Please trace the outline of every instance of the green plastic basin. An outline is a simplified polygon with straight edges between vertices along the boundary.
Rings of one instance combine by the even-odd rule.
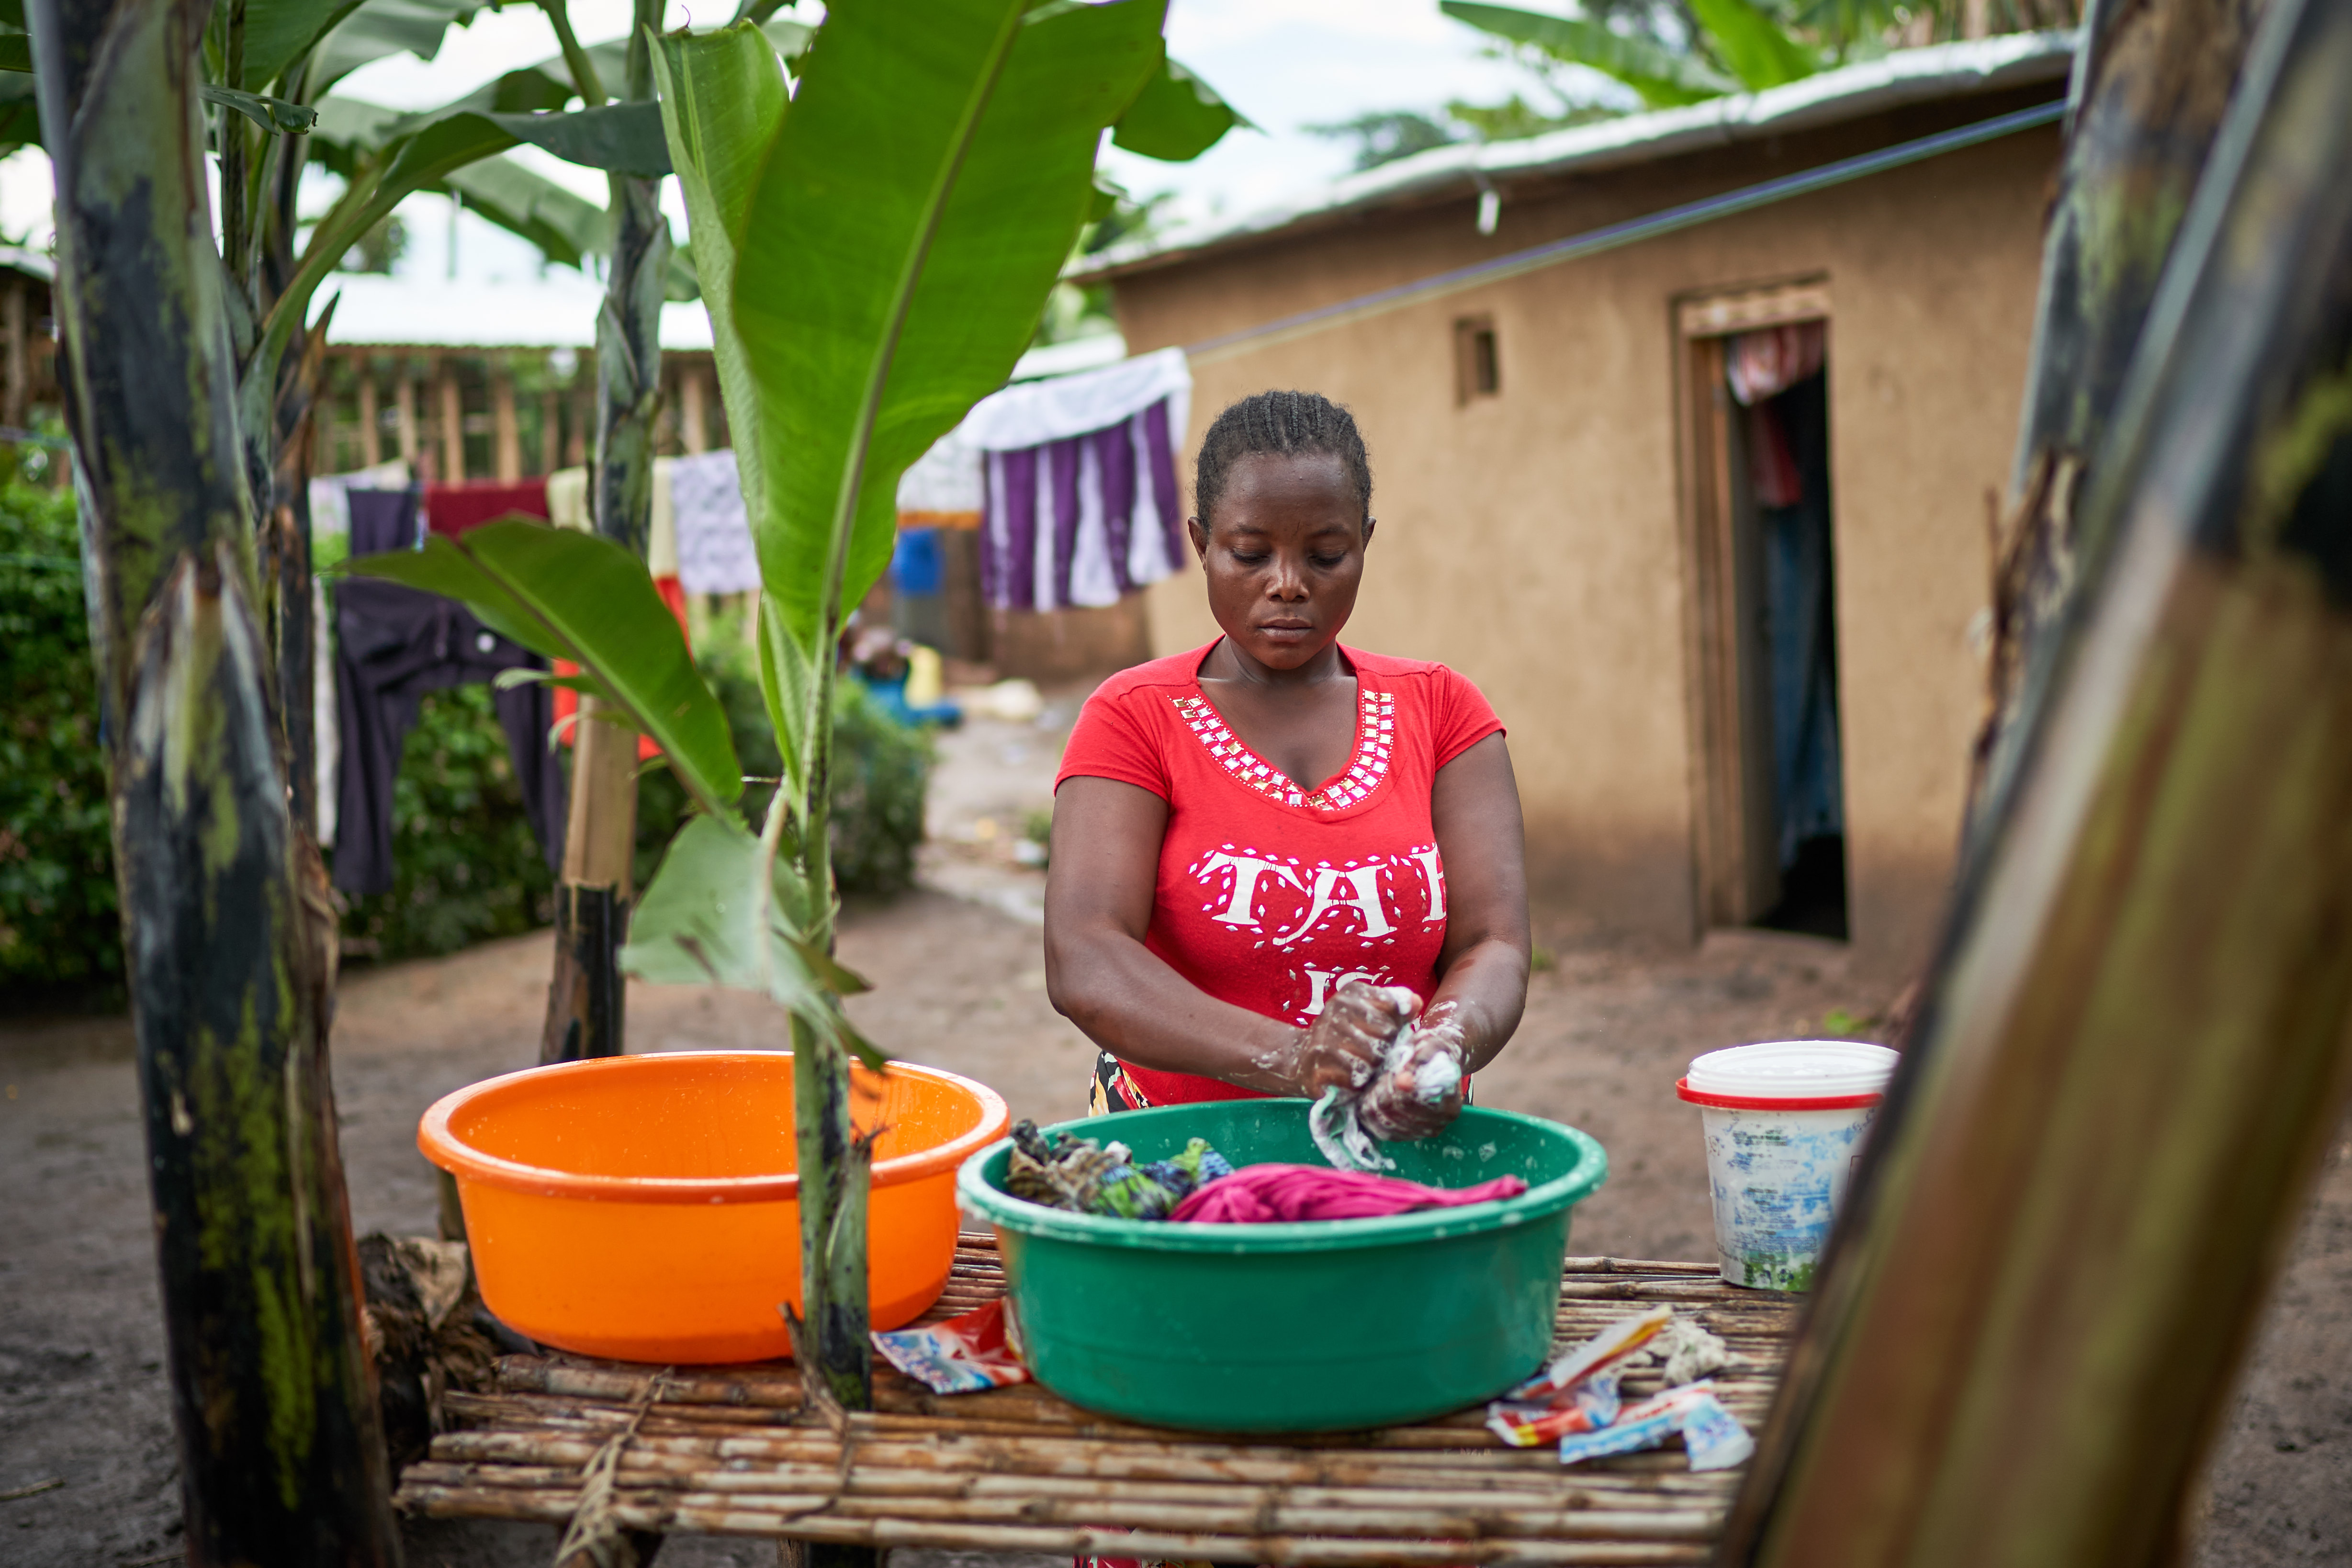
[[[1462,1188],[1510,1173],[1528,1182],[1528,1193],[1498,1203],[1371,1219],[1245,1226],[1128,1221],[1050,1209],[1004,1193],[1009,1139],[971,1156],[959,1171],[959,1200],[995,1226],[1024,1355],[1039,1382],[1076,1406],[1127,1419],[1193,1430],[1243,1432],[1342,1430],[1423,1419],[1491,1398],[1541,1365],[1550,1340],[1572,1205],[1601,1185],[1608,1163],[1602,1147],[1585,1132],[1525,1115],[1471,1106],[1440,1136],[1386,1147],[1399,1175],[1428,1185]],[[1063,1123],[1058,1130],[1127,1143],[1139,1162],[1169,1157],[1200,1135],[1238,1165],[1268,1162],[1318,1164],[1302,1099],[1179,1105]]]

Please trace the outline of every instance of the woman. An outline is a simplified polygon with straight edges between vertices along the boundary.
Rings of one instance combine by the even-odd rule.
[[[1429,1101],[1412,1091],[1443,1056],[1463,1078],[1498,1054],[1521,1017],[1529,958],[1520,809],[1501,724],[1472,682],[1439,665],[1379,656],[1340,646],[1373,534],[1369,457],[1350,415],[1317,394],[1265,392],[1226,408],[1203,438],[1189,529],[1223,637],[1209,647],[1129,669],[1107,681],[1085,705],[1057,778],[1045,916],[1046,975],[1053,1004],[1102,1048],[1095,1110],[1363,1088],[1362,1125],[1380,1139],[1424,1137],[1452,1121],[1463,1100],[1459,1086]],[[1380,1079],[1385,1050],[1417,1013],[1413,1053],[1397,1074]]]

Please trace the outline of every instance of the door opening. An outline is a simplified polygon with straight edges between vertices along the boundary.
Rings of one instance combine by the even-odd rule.
[[[1825,290],[1814,286],[1685,305],[1682,313],[1690,374],[1694,508],[1700,615],[1700,726],[1705,757],[1701,879],[1708,924],[1765,926],[1845,940],[1849,932],[1834,605],[1835,575],[1827,397],[1829,363]]]

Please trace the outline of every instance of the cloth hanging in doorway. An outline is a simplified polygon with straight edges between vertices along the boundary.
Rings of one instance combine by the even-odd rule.
[[[1780,865],[1788,868],[1807,839],[1843,835],[1842,771],[1834,635],[1832,520],[1825,375],[1820,370],[1749,409],[1751,453],[1776,442],[1789,470],[1787,492],[1768,492],[1759,474],[1758,515],[1763,552]]]
[[[672,495],[675,510],[677,574],[686,592],[698,594],[734,594],[759,588],[761,579],[734,452],[729,449],[676,458],[672,472]]]
[[[339,582],[336,597],[339,646],[335,664],[343,762],[339,781],[340,837],[333,859],[333,884],[358,896],[389,891],[394,883],[394,793],[404,738],[416,722],[423,696],[432,691],[493,679],[505,669],[544,669],[546,661],[492,632],[456,601],[374,578],[354,577]],[[552,720],[548,685],[535,682],[495,692],[494,701],[530,822],[551,871],[560,865],[564,817],[564,778],[545,741]]]
[[[1783,392],[1823,369],[1826,354],[1826,323],[1817,319],[1730,335],[1727,346],[1727,377],[1731,390],[1741,405],[1751,405]]]
[[[547,479],[543,477],[521,481],[476,481],[426,486],[425,493],[425,510],[430,531],[453,540],[476,527],[518,513],[546,521],[550,517]]]
[[[1013,386],[977,404],[961,429],[964,438],[985,452],[981,576],[983,595],[993,607],[1037,611],[1115,605],[1123,595],[1181,569],[1184,546],[1175,456],[1183,444],[1191,392],[1190,368],[1181,349],[1170,349],[1095,371]]]

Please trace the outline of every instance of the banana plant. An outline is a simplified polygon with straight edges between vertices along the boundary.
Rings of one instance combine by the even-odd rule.
[[[775,47],[749,18],[716,32],[663,36],[652,58],[670,155],[691,221],[696,263],[763,583],[758,632],[764,697],[783,758],[783,778],[757,824],[745,819],[732,752],[685,738],[725,733],[718,700],[692,674],[636,563],[605,542],[511,523],[352,566],[474,602],[527,646],[578,662],[583,687],[657,740],[699,808],[675,840],[635,913],[625,965],[647,980],[727,985],[770,995],[792,1019],[803,1211],[803,1369],[814,1394],[853,1409],[871,1404],[865,1230],[867,1149],[850,1121],[849,1060],[881,1061],[846,1020],[839,1000],[863,984],[831,959],[836,913],[827,816],[836,647],[845,617],[887,565],[898,476],[1013,371],[1081,226],[1104,209],[1094,165],[1103,132],[1150,156],[1196,156],[1236,121],[1164,53],[1164,0],[1031,4],[1024,0],[836,0],[788,89]],[[583,585],[592,560],[610,569],[593,594]],[[654,698],[656,668],[680,674]]]
[[[614,164],[659,157],[656,122],[494,101],[394,125],[356,167],[341,204],[303,240],[294,201],[320,95],[350,69],[399,47],[426,54],[478,7],[469,0],[0,0],[0,141],[47,147],[58,179],[58,313],[85,534],[84,567],[106,714],[117,850],[191,1560],[278,1564],[397,1562],[327,1065],[336,926],[310,816],[306,436],[322,332],[306,323],[312,293],[374,213],[481,156],[526,141]],[[219,246],[214,245],[207,159],[217,168]]]

